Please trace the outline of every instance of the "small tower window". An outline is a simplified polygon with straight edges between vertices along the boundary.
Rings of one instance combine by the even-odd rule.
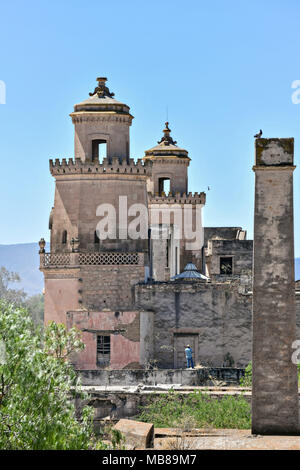
[[[232,275],[233,271],[232,268],[233,262],[232,264],[233,258],[231,257],[221,257],[220,260],[220,274],[225,275]]]
[[[101,139],[96,139],[92,141],[92,161],[95,161],[99,159],[99,161],[100,161],[107,157],[107,143],[105,140]]]
[[[104,367],[109,365],[110,361],[111,344],[110,343],[110,336],[98,335],[97,338],[97,365],[100,366]]]
[[[169,194],[170,190],[170,178],[159,178],[158,183],[158,187],[159,195],[161,196],[163,192],[167,195]]]
[[[62,244],[66,244],[67,242],[67,232],[65,229],[62,234]]]

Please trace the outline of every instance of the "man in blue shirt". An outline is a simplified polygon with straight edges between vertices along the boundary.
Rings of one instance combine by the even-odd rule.
[[[187,362],[187,368],[191,368],[190,367],[194,368],[193,360],[192,355],[192,350],[190,346],[191,345],[187,345],[185,349],[185,353]]]

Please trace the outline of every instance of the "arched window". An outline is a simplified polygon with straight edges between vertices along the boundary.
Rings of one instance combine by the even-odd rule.
[[[67,242],[67,232],[65,229],[62,234],[62,244],[66,244]]]
[[[94,242],[95,244],[99,244],[100,242],[100,240],[97,234],[97,231],[95,231],[94,234]]]

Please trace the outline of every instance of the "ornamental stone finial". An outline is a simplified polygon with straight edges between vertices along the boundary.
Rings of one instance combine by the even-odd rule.
[[[40,246],[39,254],[45,253],[45,247],[46,243],[44,239],[45,238],[41,238],[39,242],[39,248]]]
[[[166,122],[165,124],[165,128],[163,131],[164,135],[158,143],[159,144],[168,145],[173,144],[171,145],[176,145],[177,142],[173,140],[171,136],[170,137],[171,130],[169,127],[169,122]]]
[[[107,78],[105,77],[97,77],[98,85],[94,90],[94,92],[88,94],[93,97],[96,93],[100,98],[103,97],[107,96],[109,97],[113,97],[114,95],[115,94],[110,92],[108,86],[107,88],[105,84],[107,80]]]

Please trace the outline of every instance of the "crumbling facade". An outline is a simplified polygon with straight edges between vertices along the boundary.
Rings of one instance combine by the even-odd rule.
[[[202,212],[206,199],[205,192],[188,193],[188,169],[191,160],[186,149],[179,147],[172,137],[168,122],[158,144],[145,152],[144,158],[135,161],[130,156],[130,128],[133,118],[127,105],[116,100],[106,85],[106,78],[98,78],[98,85],[87,100],[75,105],[71,116],[75,131],[74,146],[74,158],[50,161],[50,171],[56,182],[54,202],[49,221],[50,237],[50,252],[46,254],[44,239],[40,240],[40,269],[44,272],[45,286],[45,323],[52,321],[65,323],[69,327],[76,326],[82,330],[86,349],[74,359],[76,367],[83,370],[140,368],[155,365],[164,368],[185,368],[183,352],[186,342],[193,346],[196,363],[214,366],[245,366],[251,358],[251,316],[252,286],[251,281],[253,244],[241,227],[202,227]],[[187,263],[192,263],[203,276],[201,280],[174,280],[175,276],[182,272]]]

